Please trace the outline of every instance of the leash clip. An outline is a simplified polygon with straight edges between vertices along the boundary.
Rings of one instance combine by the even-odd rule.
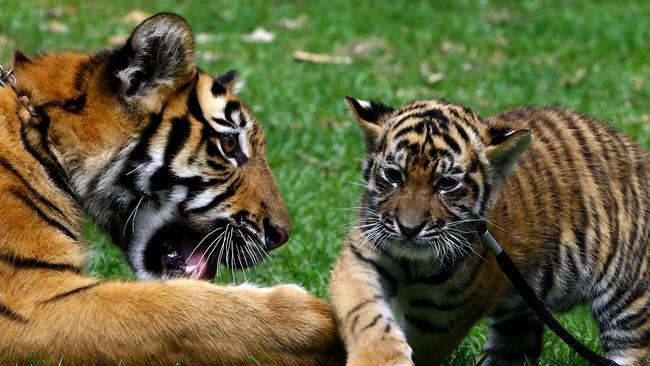
[[[9,84],[13,87],[16,85],[16,78],[13,69],[8,69],[10,70],[5,71],[1,64],[0,66],[0,86],[5,87]]]
[[[38,117],[40,114],[32,110],[23,99],[16,87],[17,81],[15,74],[14,69],[12,68],[5,70],[1,64],[0,67],[0,87],[5,87],[10,86],[16,94],[18,103],[22,105],[29,113],[32,117]]]

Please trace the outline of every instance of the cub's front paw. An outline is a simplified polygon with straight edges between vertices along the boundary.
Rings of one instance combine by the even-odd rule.
[[[348,356],[346,366],[413,366],[414,364],[411,358],[412,354],[411,347],[404,341],[400,340],[395,342],[389,343],[379,341],[371,344],[369,343],[359,347],[363,348],[356,351],[351,351]]]

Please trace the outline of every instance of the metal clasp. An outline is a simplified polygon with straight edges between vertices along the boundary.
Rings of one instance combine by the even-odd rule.
[[[13,69],[8,69],[10,70],[5,71],[1,64],[0,67],[0,86],[5,87],[6,87],[8,82],[12,85],[10,86],[15,86],[16,84],[16,78]]]
[[[38,117],[40,114],[32,110],[22,99],[23,95],[20,94],[16,87],[17,81],[15,74],[13,69],[9,69],[5,71],[1,64],[0,67],[0,86],[5,87],[10,86],[17,96],[17,101],[29,112],[32,117]]]

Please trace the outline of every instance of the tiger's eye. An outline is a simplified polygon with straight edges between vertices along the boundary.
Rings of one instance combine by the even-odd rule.
[[[400,171],[396,169],[390,168],[384,170],[384,175],[386,179],[387,180],[391,183],[397,184],[401,184],[403,179]]]
[[[459,181],[453,178],[445,177],[443,177],[438,180],[437,185],[438,189],[444,191],[449,191],[453,190],[459,185]]]
[[[238,146],[238,139],[236,135],[228,134],[227,135],[223,135],[220,140],[221,147],[224,153],[228,155],[232,154],[237,150]]]

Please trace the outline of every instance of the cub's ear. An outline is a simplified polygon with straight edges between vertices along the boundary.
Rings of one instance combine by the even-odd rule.
[[[167,13],[161,13],[148,18],[137,27],[127,42],[116,54],[110,72],[117,78],[119,94],[130,104],[150,110],[155,110],[161,106],[169,92],[183,83],[189,81],[189,77],[193,74],[194,66],[193,61],[195,46],[192,30],[186,21],[178,15]]]
[[[494,179],[499,180],[505,176],[512,172],[518,160],[528,147],[532,141],[533,135],[531,131],[527,130],[503,129],[494,128],[490,130],[490,142],[486,149],[487,158],[490,164],[490,168]]]
[[[367,148],[369,151],[374,151],[376,147],[375,144],[387,117],[394,109],[382,103],[357,99],[347,96],[346,95],[345,100],[352,114],[363,130]]]

